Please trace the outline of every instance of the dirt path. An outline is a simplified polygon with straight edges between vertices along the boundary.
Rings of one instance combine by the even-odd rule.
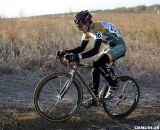
[[[35,113],[33,109],[32,97],[35,86],[38,81],[41,78],[37,72],[23,70],[21,73],[14,75],[4,75],[0,77],[0,130],[3,129],[40,129],[44,130],[53,129],[61,130],[65,129],[68,130],[70,129],[85,130],[129,130],[134,129],[135,126],[155,126],[160,125],[160,86],[158,83],[150,84],[146,83],[145,84],[140,84],[141,94],[139,105],[135,112],[128,118],[123,120],[114,120],[109,118],[104,112],[102,108],[91,109],[86,111],[82,108],[77,115],[70,120],[61,124],[52,124],[44,123]]]

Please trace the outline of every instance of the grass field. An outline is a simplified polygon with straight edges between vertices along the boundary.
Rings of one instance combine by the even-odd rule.
[[[38,68],[42,66],[46,62],[47,62],[50,55],[55,55],[57,50],[62,49],[68,48],[72,48],[78,46],[81,42],[81,32],[74,26],[73,19],[74,16],[70,14],[65,15],[47,16],[41,16],[37,17],[10,19],[0,18],[0,73],[5,73],[9,74],[20,71],[22,69],[27,69]],[[160,14],[154,13],[118,13],[106,12],[101,11],[97,12],[93,15],[95,21],[108,21],[114,24],[120,31],[125,40],[127,47],[127,52],[125,58],[122,58],[118,63],[119,71],[123,73],[131,75],[140,80],[144,80],[156,81],[160,79],[160,64],[160,50]],[[53,67],[57,66],[55,59],[52,59],[51,62]],[[91,43],[88,49],[92,47],[93,44]],[[87,59],[86,61],[92,61]],[[92,39],[90,42],[93,42]]]

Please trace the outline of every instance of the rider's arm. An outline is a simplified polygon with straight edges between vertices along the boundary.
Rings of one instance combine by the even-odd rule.
[[[82,42],[80,46],[76,48],[71,50],[67,50],[68,54],[69,53],[77,54],[83,52],[87,45],[89,41],[90,40],[82,40]]]
[[[95,39],[94,46],[92,49],[84,53],[81,53],[82,59],[85,58],[91,57],[97,54],[98,54],[102,41],[102,39]]]
[[[98,31],[94,31],[96,32],[92,35],[91,33],[91,35],[94,39],[94,47],[90,50],[84,53],[81,53],[80,56],[82,59],[85,58],[91,57],[97,54],[98,54],[102,41],[102,33]]]

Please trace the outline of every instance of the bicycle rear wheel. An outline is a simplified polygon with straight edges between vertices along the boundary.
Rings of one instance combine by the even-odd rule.
[[[72,117],[78,110],[82,102],[82,89],[78,81],[74,78],[72,83],[70,80],[71,75],[67,73],[53,73],[45,77],[40,81],[36,87],[34,94],[34,105],[36,110],[40,116],[48,121],[52,122],[59,121],[63,121],[68,119]],[[67,84],[69,84],[68,87],[67,86],[66,88]]]
[[[132,113],[135,109],[138,103],[140,95],[140,92],[139,87],[135,80],[133,78],[126,76],[122,76],[117,78],[118,84],[118,88],[115,95],[112,99],[104,101],[103,104],[104,109],[109,116],[113,118],[123,118],[127,116]]]

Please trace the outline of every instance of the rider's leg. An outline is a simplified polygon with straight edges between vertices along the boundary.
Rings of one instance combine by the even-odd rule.
[[[109,63],[112,61],[114,61],[118,59],[120,57],[125,53],[126,49],[124,42],[122,38],[118,38],[120,39],[116,42],[119,42],[119,44],[113,47],[110,47],[110,48],[99,55],[97,60],[93,63],[93,65],[96,71],[100,71],[99,72],[108,82],[110,87],[109,88],[111,94],[113,90],[113,94],[115,92],[118,86],[117,87],[117,83],[116,80],[113,80],[106,67],[105,66],[106,63],[110,64]],[[99,86],[99,82],[94,82],[96,81],[96,76],[97,74],[97,77],[99,76],[98,73],[96,74],[94,75],[93,76],[93,82],[96,83],[95,86],[95,88],[98,88]],[[97,80],[99,81],[99,78]],[[97,90],[99,89],[94,89]]]
[[[109,91],[107,95],[110,96],[114,96],[114,94],[118,86],[117,85],[116,81],[112,79],[112,78],[109,73],[106,67],[105,68],[105,64],[110,62],[110,60],[108,56],[109,55],[104,54],[102,55],[95,61],[93,65],[96,69],[97,70],[98,70],[103,77],[108,81],[110,88],[109,86]],[[97,85],[94,86],[97,87],[98,86],[99,88],[99,81]],[[96,80],[96,76],[95,74],[95,78]],[[94,78],[94,75],[93,76]],[[94,83],[94,80],[93,81]]]
[[[100,75],[99,66],[102,66],[100,65],[104,66],[107,62],[106,58],[105,60],[105,55],[98,57],[98,59],[93,62],[93,66],[94,68],[92,70],[92,74],[93,84],[92,89],[96,96],[97,95],[98,97],[98,91],[100,79]],[[84,102],[83,101],[83,105],[87,108],[89,108],[89,107],[94,105],[95,104],[96,105],[97,104],[91,97],[90,99]]]
[[[106,56],[107,55],[103,55],[99,56],[94,62],[93,60],[93,66],[94,68],[92,70],[92,74],[93,84],[93,88],[92,89],[96,95],[98,95],[98,91],[100,79],[100,74],[99,67],[101,66],[105,66],[105,64],[106,64],[108,60]],[[105,76],[105,73],[104,74]]]
[[[99,87],[99,83],[100,82],[94,82],[98,80],[99,81],[99,77],[98,79],[96,78],[100,76],[99,75],[99,73],[103,75],[102,76],[109,82],[109,85],[114,86],[116,85],[116,83],[112,78],[109,73],[106,67],[105,66],[106,62],[107,63],[109,64],[110,60],[108,56],[105,54],[101,55],[96,61],[94,61],[93,65],[95,69],[97,72],[94,76],[93,74],[93,83],[98,83],[94,86]]]
[[[105,67],[105,64],[108,63],[109,63],[109,57],[105,54],[104,54],[100,56],[99,55],[98,59],[93,62],[93,67],[94,67],[92,72],[93,80],[93,85],[92,89],[96,96],[97,94],[98,96],[98,91],[100,78],[100,74],[102,74],[102,75],[108,82],[110,86],[111,86],[113,87],[109,87],[109,94],[106,95],[110,95],[108,96],[112,95],[112,91],[114,92],[112,88],[114,88],[116,85],[112,78],[111,77],[108,71]],[[87,108],[89,108],[89,107],[94,105],[95,104],[96,106],[96,102],[91,98],[90,99],[84,102],[83,101],[83,105]]]

